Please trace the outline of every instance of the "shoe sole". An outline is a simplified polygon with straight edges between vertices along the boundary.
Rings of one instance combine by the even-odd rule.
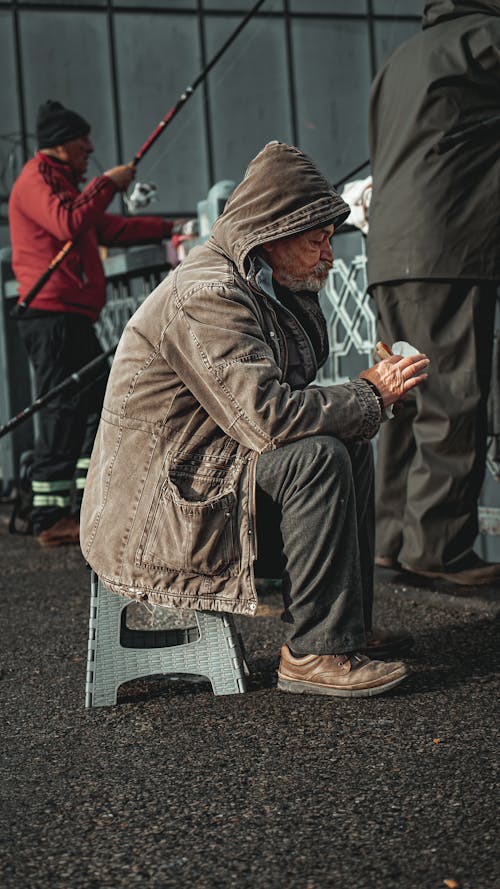
[[[469,587],[489,585],[497,584],[500,580],[500,576],[478,576],[474,577],[469,576],[468,578],[460,577],[460,572],[437,572],[416,570],[406,565],[400,565],[403,571],[413,575],[417,578],[421,577],[428,579],[442,580],[453,586]]]
[[[313,694],[326,696],[345,697],[369,697],[381,694],[397,686],[406,678],[411,674],[408,668],[403,674],[399,674],[393,679],[380,685],[365,688],[355,689],[351,689],[337,688],[301,680],[292,680],[279,677],[277,686],[279,690],[291,693],[306,694]]]

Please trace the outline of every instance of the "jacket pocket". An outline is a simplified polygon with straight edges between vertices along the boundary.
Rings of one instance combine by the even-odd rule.
[[[231,490],[217,493],[202,500],[188,500],[183,498],[174,482],[170,478],[163,482],[156,507],[145,529],[138,554],[142,564],[160,568],[205,575],[231,574],[236,572],[239,559],[237,527],[237,501],[235,493]]]

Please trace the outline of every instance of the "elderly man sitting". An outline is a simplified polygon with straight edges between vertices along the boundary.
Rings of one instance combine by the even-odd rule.
[[[370,439],[377,432],[384,410],[425,379],[426,356],[386,359],[347,384],[319,387],[312,382],[328,354],[327,330],[317,295],[334,261],[330,239],[350,211],[312,161],[297,148],[271,141],[250,164],[243,180],[235,189],[206,244],[192,250],[185,261],[158,286],[127,324],[114,360],[88,476],[81,521],[81,545],[86,558],[108,588],[129,597],[174,607],[256,614],[255,562],[282,575],[288,636],[281,650],[277,687],[285,691],[347,696],[370,696],[394,687],[409,673],[404,663],[372,659],[410,646],[409,634],[376,631],[372,627],[373,571],[373,472]]]

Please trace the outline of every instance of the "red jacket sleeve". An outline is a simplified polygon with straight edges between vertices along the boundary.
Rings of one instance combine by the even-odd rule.
[[[92,179],[81,193],[75,193],[74,187],[62,176],[55,172],[48,166],[39,169],[38,174],[44,178],[44,187],[25,188],[24,199],[24,211],[32,220],[59,240],[75,239],[78,235],[99,223],[106,209],[116,194],[116,188],[110,177],[102,176]]]
[[[154,216],[133,217],[129,218],[111,214],[103,214],[97,226],[97,231],[99,243],[106,246],[127,246],[144,243],[158,242],[170,236],[173,227],[173,223]]]

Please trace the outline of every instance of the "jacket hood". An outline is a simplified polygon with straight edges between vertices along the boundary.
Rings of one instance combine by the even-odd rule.
[[[446,20],[453,19],[466,15],[481,13],[486,14],[500,16],[500,0],[428,0],[425,4],[422,21],[424,29],[432,26]]]
[[[318,169],[310,158],[297,148],[273,140],[250,162],[242,182],[237,186],[228,200],[223,212],[214,225],[210,241],[220,247],[224,253],[233,259],[242,275],[246,274],[246,260],[251,250],[264,243],[303,232],[312,228],[333,223],[336,231],[350,214],[350,208]]]

